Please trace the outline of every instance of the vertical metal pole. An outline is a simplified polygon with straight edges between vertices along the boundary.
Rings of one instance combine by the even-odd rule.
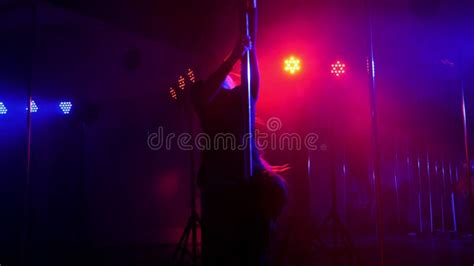
[[[376,68],[374,40],[373,36],[374,32],[373,22],[374,18],[372,7],[372,3],[370,1],[369,10],[369,37],[370,45],[369,49],[370,57],[370,106],[371,113],[372,135],[373,163],[373,173],[375,181],[376,216],[378,250],[379,260],[379,265],[384,266],[384,232],[383,209],[383,202],[381,190],[380,159],[380,153],[378,139],[377,111],[376,98],[376,73],[375,68]]]
[[[461,81],[462,104],[463,127],[464,131],[464,147],[466,167],[466,175],[468,182],[467,181],[468,189],[468,195],[469,217],[469,231],[473,232],[474,220],[474,204],[472,196],[472,187],[471,168],[469,148],[468,135],[467,120],[466,107],[465,90],[464,85],[464,81]]]
[[[441,174],[442,182],[441,201],[441,216],[442,226],[441,231],[444,232],[446,231],[445,208],[445,191],[446,187],[445,178],[445,165],[444,161],[442,161],[441,166]]]
[[[347,168],[346,153],[346,149],[344,145],[343,161],[342,171],[343,173],[343,218],[345,224],[347,221]]]
[[[312,171],[311,166],[312,168],[311,161],[311,154],[309,150],[307,152],[307,176],[310,177],[311,177],[311,169]]]
[[[253,140],[252,115],[253,110],[252,109],[252,101],[251,97],[252,93],[251,82],[251,78],[250,51],[247,51],[246,56],[247,69],[246,67],[247,75],[247,97],[248,115],[249,143],[250,143],[248,151],[248,170],[247,174],[249,177],[253,176],[253,148],[252,142]],[[248,11],[246,14],[246,32],[247,36],[250,36],[250,31],[249,27],[250,19]]]
[[[418,191],[418,201],[419,219],[419,229],[420,233],[423,233],[423,218],[422,199],[422,187],[421,168],[420,157],[418,156],[417,160],[418,178],[418,182],[419,186]]]
[[[252,84],[251,69],[251,64],[250,51],[247,51],[243,57],[242,64],[242,84],[245,90],[244,97],[245,104],[246,122],[245,128],[248,135],[248,149],[246,149],[244,158],[245,160],[245,176],[248,178],[254,175],[253,162],[254,147],[253,145],[254,141],[253,118],[252,91],[251,84]],[[249,10],[252,9],[254,18],[254,23],[256,24],[257,0],[244,0],[245,3],[244,8],[244,16],[243,21],[245,29],[244,27],[242,34],[249,38],[251,37],[250,26],[251,20]]]
[[[401,225],[401,210],[400,203],[399,190],[398,171],[398,154],[395,154],[395,162],[394,177],[394,181],[396,197],[397,218],[398,227],[399,226]]]
[[[430,165],[430,161],[428,153],[427,154],[427,170],[428,184],[429,202],[429,206],[430,224],[430,232],[432,233],[434,232],[433,213],[432,195],[431,180]]]
[[[433,176],[432,181],[433,187],[434,187],[432,191],[433,191],[433,223],[435,223],[434,219],[436,219],[434,212],[436,210],[436,206],[435,203],[438,198],[437,199],[438,189],[436,188],[439,188],[437,180],[438,182],[439,178],[439,166],[437,161],[434,161],[433,163],[435,171],[434,174],[434,178]],[[436,226],[436,224],[433,225]],[[433,229],[436,230],[436,228]],[[441,209],[440,211],[442,211]],[[438,202],[439,204],[439,201]]]
[[[22,264],[27,264],[29,257],[29,247],[31,236],[31,221],[30,217],[31,201],[31,160],[32,126],[31,106],[33,86],[33,68],[37,34],[37,8],[35,0],[31,1],[31,35],[29,56],[30,62],[27,75],[27,107],[28,107],[26,119],[27,132],[26,133],[26,155],[25,182],[24,195],[23,218],[20,255]]]

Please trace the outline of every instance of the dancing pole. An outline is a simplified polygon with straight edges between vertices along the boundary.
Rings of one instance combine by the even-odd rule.
[[[27,107],[26,124],[27,128],[26,137],[26,160],[25,173],[23,217],[20,253],[21,264],[25,266],[28,262],[29,256],[29,247],[31,236],[30,210],[31,208],[31,141],[32,130],[31,111],[33,79],[33,74],[34,52],[36,46],[37,34],[37,5],[35,0],[31,1],[31,31],[29,51],[30,60],[28,68],[27,79]]]
[[[245,92],[243,96],[246,117],[244,128],[246,129],[246,133],[248,137],[248,146],[245,151],[244,160],[245,176],[247,179],[253,176],[254,172],[253,165],[254,157],[253,159],[254,150],[253,152],[254,146],[253,147],[254,139],[253,116],[254,110],[253,111],[252,91],[254,88],[251,87],[253,77],[251,76],[252,70],[250,50],[249,49],[242,58],[242,68],[241,83],[243,86]],[[256,27],[257,0],[244,0],[244,7],[242,31],[241,35],[248,37],[253,43],[251,28],[251,22],[253,27]],[[251,45],[253,46],[256,44],[252,43]],[[255,47],[250,48],[255,50]]]
[[[418,202],[419,220],[419,229],[420,233],[423,233],[423,218],[422,199],[422,184],[421,167],[420,158],[418,154],[417,160],[417,164],[418,182],[419,186],[418,191]]]
[[[434,231],[433,212],[432,191],[431,180],[431,176],[430,159],[428,153],[427,154],[427,169],[428,185],[429,203],[429,207],[430,225],[430,231],[432,235]]]
[[[400,226],[401,226],[401,211],[399,190],[399,179],[398,181],[399,175],[399,156],[397,152],[395,155],[395,166],[394,173],[393,178],[394,176],[394,183],[396,196],[396,200],[397,220],[397,225]]]
[[[372,131],[373,166],[373,175],[375,182],[376,217],[376,230],[378,246],[379,260],[379,265],[384,266],[384,233],[383,210],[383,203],[381,191],[380,159],[380,150],[378,140],[377,111],[376,99],[375,56],[374,52],[373,23],[373,14],[372,5],[369,5],[369,30],[370,52],[370,103]]]
[[[464,131],[464,147],[466,166],[466,175],[468,182],[468,196],[469,212],[470,223],[469,221],[470,226],[469,231],[474,232],[473,228],[474,220],[474,204],[472,196],[472,188],[471,171],[470,156],[469,151],[468,132],[467,125],[466,102],[465,96],[464,81],[461,81],[462,104],[463,127]]]

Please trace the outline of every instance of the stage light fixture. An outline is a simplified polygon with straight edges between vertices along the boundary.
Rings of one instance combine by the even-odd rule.
[[[3,102],[0,102],[0,115],[5,115],[7,114],[8,110]]]
[[[178,98],[177,93],[175,88],[171,87],[170,88],[169,93],[170,91],[170,96],[171,96],[173,100],[177,100]]]
[[[291,56],[284,60],[284,71],[292,75],[293,75],[300,71],[301,69],[301,60],[295,57],[295,56]]]
[[[340,61],[336,61],[336,63],[332,64],[331,67],[331,73],[337,77],[339,77],[344,74],[345,74],[346,65],[342,62]]]
[[[36,113],[39,109],[34,100],[32,100],[31,103],[31,113]],[[28,107],[26,107],[27,112],[28,111]]]
[[[179,76],[178,83],[178,87],[182,90],[184,90],[186,86],[185,78],[183,76]]]
[[[189,80],[193,83],[197,82],[196,81],[196,78],[193,70],[189,68],[187,73]]]
[[[60,102],[59,106],[60,108],[64,114],[69,114],[72,108],[72,103],[69,101],[65,101],[67,102]]]

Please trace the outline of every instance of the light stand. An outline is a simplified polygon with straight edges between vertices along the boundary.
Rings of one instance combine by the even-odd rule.
[[[347,256],[347,262],[351,265],[360,265],[359,257],[355,253],[355,249],[349,233],[341,219],[337,209],[337,179],[336,166],[335,127],[332,123],[332,132],[333,140],[331,141],[333,145],[328,149],[330,158],[330,182],[331,206],[328,214],[319,227],[313,239],[316,243],[318,248],[322,250],[325,253],[330,255],[333,261],[333,265],[340,265],[340,258]],[[344,69],[334,70],[334,64],[332,73],[338,77],[344,73]],[[345,179],[345,157],[344,160],[343,173]],[[335,64],[339,66],[344,66],[339,61]],[[323,236],[326,231],[329,235],[327,237],[323,238]]]
[[[360,263],[356,257],[354,245],[346,228],[342,222],[337,209],[337,189],[334,148],[333,147],[331,154],[331,205],[329,213],[321,225],[316,236],[316,239],[319,243],[321,249],[331,255],[333,261],[333,265],[339,265],[339,258],[347,255],[349,264],[354,265],[359,265]],[[322,232],[329,232],[331,241],[324,241],[322,237]]]
[[[192,264],[194,266],[198,265],[198,248],[197,229],[201,226],[201,222],[196,206],[196,195],[195,172],[195,158],[193,149],[189,151],[190,159],[190,171],[189,175],[190,179],[190,193],[191,197],[190,204],[191,204],[190,209],[191,213],[188,219],[185,229],[181,236],[173,256],[173,263],[176,265],[183,265],[184,260],[186,255],[191,256]],[[185,99],[183,102],[183,108],[187,121],[188,132],[193,132],[193,118],[192,105],[189,93],[186,93]],[[191,236],[191,249],[188,248],[190,238]]]

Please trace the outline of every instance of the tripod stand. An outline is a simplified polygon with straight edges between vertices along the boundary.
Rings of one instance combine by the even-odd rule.
[[[186,226],[181,236],[175,251],[173,255],[173,263],[176,265],[183,265],[186,256],[189,256],[191,258],[193,266],[198,265],[198,247],[197,230],[201,225],[201,221],[196,209],[196,197],[195,174],[195,159],[193,150],[189,151],[190,157],[190,193],[191,197],[190,204],[191,215],[188,219]],[[188,132],[192,132],[193,128],[193,124],[191,102],[188,95],[183,102],[183,106],[184,112],[187,117],[188,127]],[[188,248],[189,244],[191,236],[191,249]]]
[[[190,214],[192,215],[188,219],[187,224],[182,235],[181,236],[177,247],[173,256],[173,262],[177,265],[183,265],[184,259],[186,255],[190,256],[192,260],[192,265],[197,265],[198,258],[197,235],[197,230],[200,225],[200,220],[199,216],[195,210]],[[191,234],[191,250],[188,249],[189,238]]]
[[[349,234],[341,219],[337,210],[337,189],[334,148],[330,150],[331,156],[331,205],[329,213],[323,221],[317,231],[314,239],[318,248],[330,256],[333,262],[333,265],[340,265],[340,258],[347,256],[347,261],[349,265],[361,265],[358,259],[355,255],[355,249]]]

